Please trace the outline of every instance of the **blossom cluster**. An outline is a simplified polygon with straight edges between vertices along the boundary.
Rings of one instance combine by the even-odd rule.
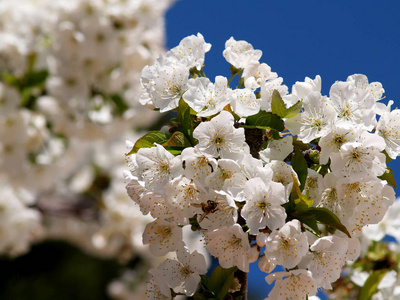
[[[143,108],[138,101],[141,92],[140,75],[144,66],[153,61],[160,52],[164,52],[164,13],[173,1],[147,0],[59,0],[17,0],[0,2],[0,9],[0,213],[1,217],[0,254],[16,256],[28,251],[30,243],[46,238],[58,238],[67,239],[97,254],[128,259],[137,251],[141,250],[140,236],[145,224],[138,216],[139,212],[124,191],[122,173],[125,161],[118,153],[122,152],[126,135],[132,137],[138,129],[145,128],[158,118],[158,114]]]
[[[249,272],[249,264],[258,261],[259,270],[269,273],[279,264],[285,271],[268,274],[265,281],[275,284],[267,299],[303,299],[316,295],[318,288],[331,289],[347,262],[356,260],[361,250],[359,239],[363,227],[380,222],[395,199],[393,176],[386,163],[400,154],[400,109],[391,110],[392,101],[387,105],[381,102],[384,90],[379,82],[369,83],[366,75],[356,74],[348,77],[346,81],[337,81],[330,87],[329,96],[321,95],[321,77],[317,76],[294,84],[290,93],[280,77],[265,63],[260,62],[262,52],[245,41],[237,41],[232,37],[226,42],[223,56],[230,65],[232,77],[217,76],[213,82],[204,73],[205,54],[211,47],[200,33],[185,38],[174,48],[143,69],[141,79],[144,91],[140,99],[141,103],[160,112],[175,111],[177,116],[163,130],[149,132],[133,144],[129,142],[127,158],[131,169],[126,173],[128,194],[140,207],[141,212],[154,218],[143,231],[143,243],[149,245],[150,252],[159,257],[175,252],[176,259],[169,259],[151,271],[152,278],[148,285],[149,299],[169,299],[181,294],[193,296],[200,282],[202,288],[197,294],[198,299],[206,299],[210,293],[222,297],[241,289],[240,284],[222,291],[212,287],[213,283],[205,279],[205,259],[196,251],[190,252],[181,231],[188,227],[202,235],[209,254],[217,258],[221,267],[225,269],[235,268],[242,272]],[[238,76],[237,87],[231,88],[234,76]]]

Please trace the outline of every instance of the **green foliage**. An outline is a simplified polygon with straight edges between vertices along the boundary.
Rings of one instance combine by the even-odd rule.
[[[392,186],[393,188],[397,188],[396,182],[393,173],[393,169],[387,167],[384,173],[384,174],[379,177],[382,180],[386,180],[388,184]]]
[[[183,150],[184,149],[192,146],[186,137],[182,132],[176,131],[170,138],[166,143],[162,144],[163,147],[171,153],[171,154],[176,155],[180,154]]]
[[[168,147],[179,147],[183,149],[187,147],[190,147],[191,145],[187,138],[186,137],[182,132],[177,131],[173,133],[173,134],[169,139],[168,141],[163,144],[162,145],[167,148]]]
[[[212,273],[210,277],[202,275],[201,278],[201,287],[203,288],[192,297],[196,300],[201,300],[210,299],[221,300],[225,299],[228,294],[229,290],[232,285],[234,277],[234,274],[237,269],[236,267],[228,268],[230,269],[225,269],[220,266],[217,266]]]
[[[274,90],[272,95],[271,104],[271,112],[275,114],[282,118],[284,118],[286,115],[286,106],[281,97],[279,92],[276,90]]]
[[[44,83],[48,76],[48,72],[45,70],[38,70],[40,71],[35,71],[27,74],[24,76],[20,82],[20,85],[24,88],[29,88],[37,86],[44,84]]]
[[[307,162],[303,155],[301,150],[297,147],[295,147],[295,153],[291,161],[291,165],[294,170],[297,174],[300,182],[300,190],[302,191],[304,188],[306,182],[308,171],[308,167]]]
[[[371,299],[374,294],[378,291],[378,286],[382,279],[384,277],[388,270],[386,269],[382,269],[384,270],[379,270],[375,271],[369,276],[361,290],[361,292],[359,298],[361,300],[367,300]]]
[[[295,116],[301,111],[302,107],[302,103],[303,102],[299,101],[294,104],[294,105],[290,107],[286,110],[286,114],[285,118],[291,118]]]
[[[177,116],[176,120],[178,125],[178,131],[182,132],[189,142],[189,146],[193,146],[198,143],[197,142],[193,137],[193,132],[194,128],[193,123],[194,116],[191,114],[191,110],[188,104],[181,98],[179,102],[179,108],[178,106]]]
[[[284,129],[284,123],[282,119],[277,115],[271,112],[267,112],[262,110],[260,112],[255,115],[247,117],[246,119],[246,123],[245,127],[253,128],[268,129],[274,129],[278,131],[283,131]]]
[[[109,97],[112,102],[115,106],[116,110],[119,115],[123,115],[125,111],[126,111],[130,108],[129,107],[125,102],[123,98],[119,95],[118,94],[114,94]]]
[[[315,224],[313,217],[318,222],[327,226],[341,231],[345,233],[348,237],[352,237],[351,236],[346,227],[342,224],[340,220],[334,213],[329,210],[325,208],[319,207],[311,207],[303,211],[297,212],[293,214],[298,220],[310,226],[314,230],[318,233],[320,233],[318,228],[314,228]]]
[[[274,90],[273,93],[271,101],[271,108],[272,112],[282,118],[291,118],[295,116],[301,111],[302,107],[302,103],[303,102],[299,101],[292,106],[288,108],[286,108],[286,106],[280,94],[277,90]]]
[[[125,155],[129,155],[137,153],[140,148],[150,148],[155,146],[155,143],[161,145],[165,143],[169,140],[169,136],[165,133],[160,131],[151,131],[146,134],[137,140],[134,146],[129,153]]]

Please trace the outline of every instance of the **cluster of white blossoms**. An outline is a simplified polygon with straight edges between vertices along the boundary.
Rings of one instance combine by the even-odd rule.
[[[305,299],[316,295],[318,288],[329,289],[339,277],[346,262],[355,261],[360,254],[359,236],[366,225],[379,223],[395,199],[393,176],[386,162],[400,154],[399,110],[390,111],[391,102],[387,106],[380,102],[384,91],[379,82],[369,83],[366,76],[358,74],[333,84],[328,97],[321,94],[321,77],[294,83],[291,94],[279,76],[266,63],[260,63],[262,52],[245,41],[227,40],[223,55],[231,67],[231,79],[218,75],[213,82],[205,76],[203,69],[205,54],[211,47],[199,33],[185,38],[174,48],[143,69],[141,78],[144,91],[141,97],[142,103],[161,112],[174,111],[177,116],[161,131],[150,131],[134,144],[129,143],[127,157],[131,171],[126,173],[128,194],[139,206],[144,215],[150,214],[154,219],[143,231],[143,243],[149,245],[150,252],[158,257],[175,252],[176,260],[169,259],[151,272],[152,278],[148,285],[149,299],[170,299],[178,295],[193,296],[201,280],[201,288],[196,295],[197,299],[240,293],[241,283],[232,289],[235,281],[216,287],[206,279],[205,259],[196,251],[190,252],[181,231],[188,227],[204,236],[205,247],[224,269],[237,268],[238,272],[249,272],[249,264],[258,261],[259,268],[266,273],[271,273],[278,264],[286,271],[268,274],[265,281],[276,284],[267,299]],[[231,89],[232,79],[238,75],[238,87]]]
[[[0,186],[7,186],[10,191],[1,191],[0,197],[1,205],[0,246],[0,254],[18,255],[28,250],[29,243],[40,238],[67,238],[99,254],[118,255],[129,258],[136,247],[141,247],[140,236],[145,224],[137,216],[139,212],[124,191],[122,171],[126,161],[119,154],[127,136],[131,137],[135,130],[147,128],[159,115],[144,108],[138,100],[142,90],[140,79],[141,71],[145,65],[153,61],[160,52],[164,52],[164,14],[173,1],[169,0],[18,0],[0,2]],[[29,204],[20,200],[21,191],[31,199]],[[43,225],[42,230],[33,229]],[[31,228],[32,234],[27,234]]]

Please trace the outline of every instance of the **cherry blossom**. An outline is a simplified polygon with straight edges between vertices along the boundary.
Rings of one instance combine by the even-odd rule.
[[[210,232],[206,235],[207,241],[207,248],[211,255],[217,257],[221,266],[225,268],[229,268],[233,266],[237,266],[241,270],[245,272],[249,272],[249,267],[247,254],[250,250],[250,247],[247,235],[243,231],[239,224],[235,224],[229,227],[224,226],[214,231]]]
[[[183,289],[187,296],[192,296],[196,290],[198,285],[200,281],[200,275],[205,274],[207,271],[205,257],[196,251],[191,254],[187,248],[177,250],[177,256],[178,260],[174,260],[168,259],[163,262],[158,268],[159,272],[163,277],[170,287],[175,288],[181,285],[183,286]]]
[[[316,294],[317,290],[317,284],[313,277],[311,272],[303,269],[299,269],[286,272],[278,272],[270,274],[266,276],[266,280],[270,285],[275,280],[275,285],[269,295],[267,299],[286,300],[288,299],[293,300],[302,300],[306,299],[307,294],[311,296]]]
[[[200,150],[217,158],[234,158],[239,156],[243,153],[245,140],[243,128],[234,129],[234,118],[229,112],[223,111],[209,122],[203,122],[194,130],[193,135],[199,142],[196,147]]]
[[[296,266],[302,259],[306,254],[308,250],[308,243],[307,236],[301,232],[300,226],[300,222],[297,220],[293,220],[286,223],[283,227],[278,230],[275,230],[271,233],[266,242],[266,247],[265,251],[269,254],[272,260],[276,264],[278,264],[290,269]]]

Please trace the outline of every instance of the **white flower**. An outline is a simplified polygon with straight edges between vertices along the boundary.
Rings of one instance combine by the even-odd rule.
[[[171,218],[178,222],[184,222],[184,218],[182,214],[174,214],[173,211],[174,210],[161,195],[151,192],[147,192],[139,196],[138,200],[137,198],[137,202],[143,215],[147,215],[149,213],[154,218]]]
[[[205,53],[211,49],[211,44],[205,42],[204,37],[198,32],[197,36],[193,35],[186,37],[181,41],[177,47],[173,48],[167,52],[166,57],[169,58],[174,58],[178,62],[184,65],[189,69],[194,67],[198,70],[201,70],[203,66],[205,57]]]
[[[365,75],[361,74],[356,74],[349,76],[346,81],[348,82],[352,82],[354,85],[356,90],[359,91],[364,91],[372,95],[375,101],[378,101],[382,99],[382,96],[385,91],[382,86],[383,85],[379,82],[374,82],[370,83],[369,84],[368,79]]]
[[[350,177],[354,180],[370,176],[380,176],[385,172],[386,166],[386,160],[385,155],[380,152],[384,149],[385,145],[383,138],[376,134],[370,134],[366,132],[363,132],[359,141],[360,142],[349,142],[342,145],[339,153],[331,153],[331,171],[338,177]]]
[[[243,69],[252,65],[253,64],[257,64],[262,55],[262,51],[258,50],[254,50],[252,45],[245,41],[236,41],[232,36],[225,44],[225,50],[223,51],[223,55],[228,62],[235,67],[239,69]]]
[[[218,166],[214,170],[206,179],[206,185],[210,188],[216,190],[222,190],[227,191],[230,187],[234,187],[236,184],[235,180],[231,181],[230,179],[234,178],[235,175],[241,174],[240,167],[236,161],[229,159],[218,159]]]
[[[267,147],[263,150],[259,152],[260,157],[263,161],[268,162],[272,160],[278,160],[283,161],[289,154],[293,152],[294,148],[292,142],[293,144],[293,136],[289,135],[279,140],[273,140],[269,141]]]
[[[181,168],[181,162],[180,158],[175,157],[164,148],[160,145],[156,145],[156,147],[148,148],[142,148],[137,152],[136,157],[136,161],[138,166],[138,170],[145,183],[146,188],[152,191],[158,191],[162,192],[165,185],[178,174]]]
[[[295,104],[295,103],[304,99],[312,92],[321,92],[321,78],[318,74],[314,80],[308,77],[305,77],[305,81],[303,82],[296,82],[292,87],[292,94],[282,95],[283,100],[286,104],[287,106],[291,106]]]
[[[280,265],[284,267],[289,269],[295,267],[302,259],[308,251],[308,245],[307,236],[301,232],[300,223],[296,218],[283,226],[280,230],[273,230],[267,240],[266,245],[265,253],[275,264]]]
[[[166,66],[162,67],[157,70],[157,76],[154,77],[154,81],[149,92],[155,107],[160,108],[160,112],[163,112],[171,110],[177,107],[180,99],[185,91],[187,90],[187,83],[189,75],[187,69],[182,65],[178,64],[171,66]]]
[[[296,82],[292,87],[292,94],[296,95],[299,99],[304,99],[312,92],[321,92],[321,76],[317,75],[314,80],[308,77],[305,77],[305,81],[303,82]]]
[[[162,219],[156,219],[156,220],[148,224],[145,229],[143,235],[143,244],[149,244],[151,253],[156,256],[161,256],[165,255],[170,252],[176,251],[178,249],[182,246],[182,230],[177,223],[173,221],[169,222]]]
[[[310,247],[310,251],[304,259],[303,264],[311,271],[314,279],[316,279],[320,287],[327,289],[332,289],[331,283],[337,280],[340,276],[344,262],[344,256],[347,251],[347,246],[348,244],[346,238],[342,238],[335,236],[329,236],[320,238]]]
[[[371,299],[374,300],[396,300],[400,298],[400,286],[397,272],[393,270],[387,272],[381,280],[378,286],[378,288],[379,292],[373,295]]]
[[[211,121],[202,123],[197,126],[192,135],[200,142],[195,147],[208,154],[212,155],[216,158],[235,158],[243,154],[245,139],[243,128],[234,128],[234,119],[231,113],[223,110],[218,116],[214,117]]]
[[[280,77],[267,81],[261,83],[260,90],[261,99],[260,104],[261,109],[267,111],[271,111],[271,103],[272,99],[273,91],[276,90],[278,91],[282,98],[287,94],[288,90],[287,86],[282,84],[284,80]]]
[[[353,236],[357,236],[360,234],[363,227],[369,224],[375,224],[381,221],[389,207],[393,204],[395,197],[395,193],[392,187],[388,186],[385,181],[381,181],[377,180],[374,184],[364,186],[363,196],[354,210],[353,215],[351,219],[344,220],[343,224],[344,224],[349,231]]]
[[[20,255],[28,251],[31,242],[40,235],[42,229],[40,223],[40,215],[38,211],[24,205],[23,200],[23,191],[13,188],[4,182],[0,182],[0,230],[1,234],[0,245],[0,253],[3,255],[15,256]]]
[[[341,147],[345,143],[350,142],[354,142],[358,139],[358,134],[354,130],[354,128],[349,128],[337,126],[334,126],[330,132],[323,136],[321,138],[318,144],[321,148],[320,159],[320,164],[327,164],[329,160],[331,153],[335,153],[339,152]]]
[[[244,272],[249,272],[249,265],[247,255],[250,249],[250,246],[247,234],[244,232],[239,224],[235,224],[229,227],[224,226],[214,231],[206,233],[207,244],[207,248],[210,254],[218,258],[221,267],[228,268],[236,266]]]
[[[222,111],[224,107],[230,103],[231,99],[232,90],[227,86],[227,78],[220,76],[215,77],[215,84],[211,83],[209,79],[204,77],[199,77],[193,80],[189,80],[188,85],[188,89],[183,95],[184,100],[191,108],[197,112],[197,116],[206,117],[214,115]]]
[[[377,132],[385,141],[386,146],[385,149],[390,158],[395,159],[400,153],[400,109],[396,109],[388,113],[386,113],[381,116],[378,122],[376,129]]]
[[[387,235],[394,237],[400,243],[400,218],[398,218],[400,211],[400,200],[396,199],[391,207],[390,206],[383,219],[377,224],[371,224],[367,226],[363,227],[363,235],[374,241],[379,241]]]
[[[167,300],[172,299],[171,291],[164,279],[160,273],[157,269],[152,269],[148,271],[151,275],[151,277],[147,284],[146,290],[146,294],[149,298],[151,300]]]
[[[200,188],[191,180],[183,176],[179,176],[170,182],[165,186],[165,195],[167,202],[172,208],[176,214],[180,214],[184,217],[188,218],[192,217],[195,213],[194,207],[192,206],[193,202],[198,204],[202,202],[201,192]]]
[[[260,109],[260,101],[256,97],[254,93],[249,89],[246,88],[242,89],[235,89],[232,94],[232,98],[231,105],[233,111],[240,117],[245,117],[257,114]]]
[[[206,261],[203,255],[195,251],[190,254],[189,250],[185,247],[176,251],[178,260],[174,260],[168,259],[161,264],[158,268],[158,270],[170,287],[175,288],[182,285],[184,291],[187,296],[192,296],[196,290],[200,281],[200,275],[207,273],[207,268]]]
[[[198,181],[203,184],[204,184],[206,177],[211,174],[211,172],[217,168],[217,161],[212,155],[205,153],[201,151],[197,148],[190,147],[184,149],[181,154],[181,159],[185,166],[183,173],[184,176],[190,179]]]
[[[337,185],[338,178],[332,173],[328,173],[323,177],[324,185],[324,189],[322,193],[321,199],[317,206],[318,207],[323,207],[328,209],[332,212],[342,221],[346,218],[352,217],[353,210],[356,204],[348,199],[343,198],[343,199],[339,198],[338,194]]]
[[[264,229],[267,225],[270,230],[274,230],[281,227],[285,224],[286,214],[285,210],[281,205],[287,202],[285,195],[285,190],[282,184],[274,182],[269,182],[265,183],[259,178],[252,178],[244,185],[244,196],[246,203],[243,207],[241,213],[247,224],[250,229],[250,234],[256,235],[259,233],[259,229]]]
[[[313,139],[321,137],[329,133],[336,118],[336,114],[334,109],[319,92],[311,92],[303,101],[303,105],[304,111],[292,118],[286,120],[285,124],[292,134],[298,135],[298,138],[305,143],[310,143]]]
[[[237,211],[237,207],[233,198],[228,194],[222,191],[218,191],[210,190],[208,194],[204,197],[204,201],[200,204],[191,204],[197,208],[198,222],[201,228],[208,230],[214,230],[219,228],[223,226],[232,226],[237,220],[238,215]]]
[[[247,67],[244,69],[242,77],[243,77],[245,87],[253,90],[259,88],[262,83],[266,81],[275,79],[278,77],[277,73],[273,72],[271,72],[271,70],[270,66],[264,63],[259,63],[257,64],[251,64]]]
[[[226,180],[224,184],[224,188],[235,198],[235,201],[245,201],[243,196],[244,192],[244,185],[249,179],[257,177],[261,177],[265,181],[270,181],[272,178],[272,170],[268,167],[263,167],[262,161],[254,158],[251,154],[245,153],[237,163],[240,168],[240,172],[233,174],[230,178]]]
[[[272,169],[273,173],[272,181],[280,183],[285,187],[286,194],[286,198],[288,198],[291,192],[293,186],[293,182],[294,178],[298,181],[297,174],[293,169],[292,166],[282,161],[278,160],[274,160],[265,166],[266,167]]]
[[[250,250],[247,255],[249,264],[250,263],[252,263],[256,261],[260,258],[260,251],[257,246],[258,245],[254,245],[252,246],[251,246]]]
[[[307,295],[314,296],[317,292],[317,284],[310,271],[300,269],[287,272],[278,272],[267,275],[265,279],[269,285],[276,281],[274,286],[269,295],[267,299],[274,300],[305,300]]]
[[[337,114],[338,122],[344,126],[349,127],[361,127],[369,130],[373,128],[376,123],[374,108],[375,110],[375,102],[373,96],[365,91],[356,90],[352,81],[346,82],[337,82],[333,84],[330,90],[330,103],[335,109]]]
[[[360,287],[363,287],[365,282],[368,278],[370,274],[368,272],[364,271],[359,271],[355,270],[353,274],[350,277],[351,281]]]
[[[165,112],[174,109],[178,106],[180,98],[187,89],[187,83],[189,76],[189,71],[184,65],[177,63],[171,63],[161,58],[152,66],[147,66],[143,69],[141,79],[142,85],[146,90],[146,94],[141,98],[147,102],[151,100],[155,107],[160,109],[160,112]]]
[[[354,262],[360,255],[361,250],[360,241],[359,239],[355,237],[349,238],[345,237],[347,240],[348,244],[348,248],[344,258],[344,261],[350,262]]]
[[[266,255],[262,255],[258,263],[258,266],[261,271],[266,273],[270,273],[274,270],[276,266],[274,262],[267,257]]]
[[[313,200],[313,206],[317,205],[321,199],[322,193],[324,189],[323,176],[314,170],[310,169],[308,169],[306,181],[303,192],[308,193],[309,200]]]

